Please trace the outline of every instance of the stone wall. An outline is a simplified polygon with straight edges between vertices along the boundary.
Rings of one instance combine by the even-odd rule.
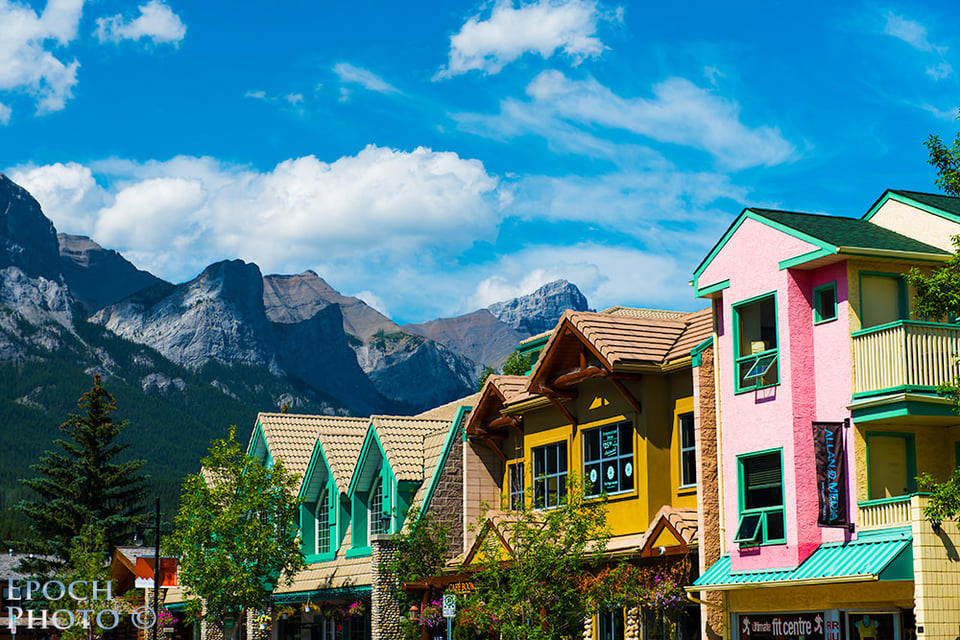
[[[463,424],[456,433],[444,467],[440,473],[437,485],[427,510],[434,522],[442,524],[447,527],[448,554],[447,560],[463,552],[464,536],[463,505],[464,495],[463,452]]]
[[[381,571],[381,565],[390,562],[397,552],[393,535],[373,535],[371,539],[372,554],[371,561],[371,605],[370,609],[372,640],[403,640],[403,631],[401,621],[401,605],[394,593],[398,585],[396,576]]]
[[[699,570],[701,574],[721,557],[722,547],[718,475],[718,449],[717,398],[715,380],[715,347],[711,346],[701,351],[701,365],[694,369],[695,421],[695,430],[698,464],[698,510]],[[701,592],[699,597],[716,607],[701,605],[702,637],[706,640],[717,640],[723,637],[724,619],[722,607],[722,594],[718,592]]]

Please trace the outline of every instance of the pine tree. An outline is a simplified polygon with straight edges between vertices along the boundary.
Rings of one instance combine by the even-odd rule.
[[[85,526],[101,531],[107,544],[113,546],[129,539],[135,521],[142,512],[142,501],[147,489],[147,478],[139,473],[144,460],[114,461],[128,446],[115,443],[116,438],[126,426],[126,421],[115,422],[111,414],[116,410],[115,400],[103,386],[100,375],[95,375],[94,386],[77,401],[82,413],[72,415],[60,428],[66,437],[53,443],[60,450],[49,450],[41,456],[39,463],[31,466],[38,476],[20,481],[40,497],[36,500],[23,500],[15,507],[30,521],[30,532],[26,539],[12,543],[18,552],[34,554],[34,558],[26,562],[23,569],[35,572],[44,572],[63,565]]]

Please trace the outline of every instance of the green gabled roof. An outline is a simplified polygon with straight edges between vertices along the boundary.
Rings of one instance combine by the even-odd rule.
[[[912,534],[907,529],[896,529],[867,533],[861,533],[856,541],[827,543],[821,544],[818,549],[795,569],[776,569],[735,572],[731,570],[731,557],[726,555],[716,562],[687,589],[691,591],[708,590],[723,590],[767,586],[788,586],[792,584],[802,584],[881,580],[913,580]]]
[[[935,194],[904,190],[890,190],[890,192],[910,199],[953,215],[960,218],[960,198],[939,194]]]
[[[834,247],[840,247],[937,254],[948,254],[943,250],[862,219],[764,209],[751,208],[750,210],[765,218],[810,236]]]

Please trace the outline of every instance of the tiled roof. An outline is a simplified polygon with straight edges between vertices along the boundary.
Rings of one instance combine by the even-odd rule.
[[[618,306],[614,306],[599,312],[604,314],[647,318],[670,319],[678,319],[688,315],[688,312],[657,309],[637,308]]]
[[[347,493],[352,476],[358,460],[364,437],[369,426],[369,418],[356,418],[317,416],[319,422],[317,435],[317,439],[322,449],[330,470],[338,489],[342,493]]]
[[[698,540],[698,514],[696,509],[686,509],[663,506],[653,520],[654,524],[662,514],[678,533],[679,533],[686,544],[691,546],[697,544]]]
[[[371,555],[350,558],[346,558],[340,553],[335,560],[311,564],[297,574],[291,583],[278,585],[274,591],[275,595],[325,589],[361,586],[368,586],[372,583],[371,570]],[[340,549],[350,549],[352,544],[352,525],[349,524]]]
[[[921,203],[955,215],[960,216],[960,198],[943,195],[904,190],[889,190],[893,193],[901,195]]]
[[[417,418],[449,420],[453,420],[461,407],[471,407],[475,405],[480,396],[480,391],[468,396],[428,410],[415,416]]]
[[[511,397],[524,392],[528,380],[527,376],[521,375],[491,375],[488,379],[488,383],[498,391],[503,398],[509,401]]]
[[[367,419],[330,416],[281,413],[259,413],[258,420],[271,455],[276,460],[281,460],[288,471],[299,474],[301,483],[318,439],[323,431],[321,443],[339,489],[345,492],[355,464],[366,428],[369,423]],[[341,479],[345,474],[347,478],[345,485]],[[360,443],[355,442],[359,436]]]
[[[447,420],[425,419],[413,417],[381,416],[372,416],[371,422],[379,438],[390,467],[398,481],[422,481],[424,477],[424,455],[425,437],[441,429],[450,427],[451,422]]]
[[[748,210],[762,217],[813,237],[835,247],[844,247],[901,251],[935,254],[947,254],[943,250],[932,246],[865,220],[845,217],[752,208]]]
[[[689,356],[693,348],[712,335],[713,329],[712,309],[708,308],[685,315],[684,320],[686,327],[665,357],[665,363],[676,359]]]

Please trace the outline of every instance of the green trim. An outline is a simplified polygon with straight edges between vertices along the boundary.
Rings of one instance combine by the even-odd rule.
[[[346,550],[344,557],[351,558],[369,556],[372,554],[372,547],[368,545],[361,547],[354,547]]]
[[[418,518],[427,511],[432,501],[433,496],[439,483],[442,472],[445,466],[457,434],[465,421],[466,417],[472,409],[472,407],[460,406],[456,413],[436,467],[424,497]]]
[[[305,564],[312,564],[332,561],[336,559],[336,553],[332,551],[319,554],[304,554]]]
[[[916,492],[899,496],[895,496],[888,498],[877,499],[861,501],[857,503],[858,508],[862,508],[910,501],[915,495],[923,495]],[[905,528],[909,530],[909,526]],[[864,535],[862,532],[860,535]]]
[[[260,447],[255,446],[261,443],[265,455],[262,463],[268,468],[272,467],[273,461],[259,418],[258,419],[255,428],[250,440],[247,451],[247,456],[258,457],[254,452]]]
[[[863,276],[878,277],[896,278],[898,282],[898,316],[901,321],[909,320],[909,305],[907,294],[906,280],[903,274],[890,272],[866,271],[858,271],[858,291],[859,301],[858,314],[862,326],[864,313],[863,300],[863,291],[862,280]],[[885,326],[895,324],[893,323],[887,323],[884,325],[878,325],[871,327],[867,327],[867,329],[872,329],[878,326]]]
[[[892,199],[896,201],[913,207],[934,215],[956,223],[960,223],[960,217],[948,212],[915,200],[909,197],[892,191],[888,189],[861,218],[864,220],[869,221],[887,201]]]
[[[929,400],[907,399],[897,395],[888,402],[866,407],[852,407],[851,412],[851,418],[856,422],[876,421],[909,416],[944,417],[957,417],[951,403],[945,402],[938,396],[933,396]]]
[[[855,337],[883,330],[901,326],[924,327],[937,328],[941,329],[948,328],[952,328],[960,330],[960,326],[954,323],[942,323],[923,321],[902,319],[879,325],[870,327],[852,332],[850,336]]]
[[[916,467],[915,434],[907,432],[896,432],[866,431],[864,437],[866,452],[866,466],[868,486],[868,497],[872,492],[870,468],[870,439],[872,436],[881,437],[897,437],[905,440],[906,457],[907,493],[902,495],[909,496],[917,491],[916,480],[917,472]]]
[[[836,291],[837,287],[836,280],[829,283],[812,288],[812,298],[814,314],[814,324],[821,324],[831,322],[837,320],[838,316],[838,303]],[[817,295],[825,291],[832,291],[833,295],[832,315],[825,318],[823,306],[822,298]]]
[[[737,455],[738,493],[738,530],[740,521],[745,516],[753,514],[761,514],[763,531],[762,540],[757,543],[761,546],[766,545],[785,544],[787,527],[784,491],[784,464],[782,447],[779,447]],[[779,458],[780,470],[780,506],[749,509],[745,509],[746,492],[743,463],[745,459],[768,455],[776,452]],[[767,529],[766,522],[769,514],[780,512],[784,519],[784,538],[772,539],[767,539]]]
[[[852,395],[852,400],[857,400],[880,395],[911,393],[922,393],[935,395],[937,387],[930,385],[900,385],[896,386],[872,391],[857,392]]]
[[[731,309],[733,317],[733,349],[735,394],[738,394],[779,385],[781,378],[781,370],[779,358],[779,323],[777,299],[777,293],[774,291],[756,296],[731,304]],[[740,336],[739,309],[747,305],[762,301],[769,297],[773,297],[774,309],[775,332],[777,347],[760,353],[746,356],[739,356],[740,350]],[[764,386],[758,378],[756,384],[745,386],[740,385],[740,367],[743,362],[749,359],[756,359],[772,354],[776,355],[777,382]]]
[[[372,590],[371,586],[350,586],[288,593],[272,594],[269,598],[272,603],[283,604],[305,602],[309,600],[313,602],[340,599],[346,599],[359,596],[362,597],[371,595]]]
[[[730,285],[730,279],[726,279],[702,288],[697,287],[695,294],[698,297],[709,295],[727,289]]]
[[[348,488],[347,495],[351,498],[355,495],[357,484],[361,475],[361,472],[365,466],[367,457],[374,442],[379,450],[382,458],[384,458],[383,449],[372,423],[371,421],[361,449],[361,451]]]
[[[702,362],[702,352],[713,345],[713,336],[711,336],[694,347],[691,351],[691,366],[694,368],[701,366]]]
[[[832,250],[821,248],[791,258],[780,261],[778,264],[780,270],[784,270],[824,257],[837,254],[836,248]]]

